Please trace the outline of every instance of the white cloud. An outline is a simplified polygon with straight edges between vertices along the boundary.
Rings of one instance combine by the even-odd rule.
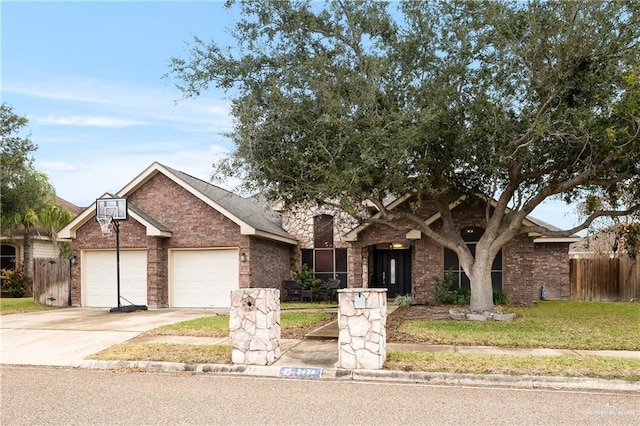
[[[79,77],[63,77],[53,78],[46,76],[41,76],[28,82],[7,82],[3,88],[3,92],[35,99],[44,99],[50,101],[46,103],[47,109],[43,111],[31,111],[29,115],[47,117],[31,121],[33,124],[82,125],[108,127],[125,127],[138,124],[153,124],[165,127],[172,127],[182,131],[193,133],[217,131],[227,131],[231,129],[230,104],[220,93],[210,92],[196,99],[186,99],[180,100],[181,94],[175,90],[159,85],[154,86],[124,80],[116,81]],[[65,112],[58,115],[50,115],[51,109]]]
[[[48,82],[42,78],[37,81],[17,82],[6,81],[2,91],[10,93],[36,98],[69,102],[75,102],[101,104],[113,104],[114,100],[106,96],[112,88],[107,86],[97,80],[77,78],[79,79],[60,80]]]
[[[61,161],[45,161],[40,163],[39,163],[41,170],[48,174],[52,172],[62,172],[75,170],[76,168],[75,166],[67,162]]]
[[[75,126],[115,127],[120,128],[138,125],[147,124],[143,121],[133,120],[125,118],[121,118],[98,116],[74,116],[76,115],[56,117],[52,115],[50,115],[44,118],[37,118],[35,123],[42,124]]]

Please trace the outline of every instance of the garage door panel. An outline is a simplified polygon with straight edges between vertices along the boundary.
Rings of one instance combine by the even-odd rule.
[[[238,249],[222,249],[220,250],[173,250],[171,257],[171,307],[230,307],[230,291],[238,288],[239,276]]]
[[[84,301],[83,306],[92,307],[110,307],[117,306],[117,263],[115,251],[87,251],[83,257],[83,267],[86,272],[84,276],[83,297]],[[120,251],[120,286],[121,304],[125,305],[129,303],[147,305],[147,255],[146,250]]]

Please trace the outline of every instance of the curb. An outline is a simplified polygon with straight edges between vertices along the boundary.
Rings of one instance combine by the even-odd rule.
[[[486,387],[497,386],[524,389],[573,390],[590,390],[628,392],[640,393],[640,382],[631,383],[621,380],[613,379],[577,378],[565,377],[490,375],[440,373],[410,372],[391,370],[366,370],[331,368],[324,368],[319,379],[339,380],[365,382],[382,382],[413,383],[437,385],[453,385]],[[152,371],[210,373],[278,378],[295,378],[299,379],[304,377],[288,377],[282,375],[282,370],[291,367],[217,364],[192,364],[151,361],[109,361],[89,360],[81,363],[77,368],[86,369],[115,370],[120,369],[140,369]],[[304,378],[309,381],[313,378]]]

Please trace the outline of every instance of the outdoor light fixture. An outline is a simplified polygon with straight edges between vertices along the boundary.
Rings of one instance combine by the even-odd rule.
[[[391,243],[390,245],[390,249],[404,249],[408,248],[408,245],[404,243]]]
[[[72,266],[77,264],[77,255],[76,257],[75,255],[70,258],[70,262]]]
[[[242,263],[246,262],[247,258],[246,259],[246,255],[243,251],[243,253],[241,253],[240,259]]]

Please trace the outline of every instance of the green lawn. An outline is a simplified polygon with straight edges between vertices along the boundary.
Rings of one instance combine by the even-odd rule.
[[[494,374],[573,377],[587,377],[605,379],[618,379],[634,382],[640,381],[640,359],[634,358],[562,356],[526,356],[504,355],[457,354],[430,352],[410,352],[388,352],[384,369],[406,371],[437,372],[468,374]]]
[[[577,301],[543,301],[532,307],[506,307],[505,311],[517,313],[517,319],[511,322],[488,321],[484,322],[462,321],[407,321],[400,326],[397,331],[411,336],[413,340],[433,344],[480,345],[507,347],[537,347],[594,350],[640,350],[640,303],[581,302]]]
[[[174,335],[189,336],[212,337],[227,337],[229,334],[229,315],[217,315],[199,318],[160,327],[150,331],[148,334],[157,335]],[[328,320],[332,315],[328,313],[314,310],[312,311],[281,312],[281,327],[283,331],[294,328],[305,327]]]
[[[39,311],[57,309],[59,308],[43,305],[35,304],[32,297],[26,298],[0,298],[0,313],[1,315],[17,313]]]

